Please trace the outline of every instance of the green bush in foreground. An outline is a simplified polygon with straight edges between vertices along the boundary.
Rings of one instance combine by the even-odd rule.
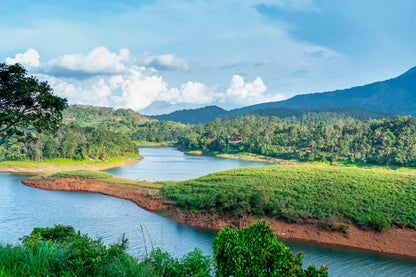
[[[70,226],[57,225],[52,228],[35,228],[30,235],[23,238],[22,245],[16,246],[0,246],[0,277],[7,276],[162,276],[166,277],[213,276],[216,264],[218,276],[327,276],[327,269],[325,265],[318,271],[312,264],[306,271],[302,269],[302,253],[295,255],[286,248],[282,243],[278,242],[271,229],[263,220],[243,230],[226,228],[214,239],[215,263],[210,256],[204,256],[200,250],[196,249],[180,258],[174,258],[169,254],[157,248],[140,261],[125,252],[127,245],[127,240],[123,236],[118,243],[105,246],[101,240],[89,238],[86,234],[82,235]]]
[[[273,231],[265,221],[262,220],[244,229],[225,227],[214,239],[213,244],[218,276],[251,276],[255,277],[260,276],[328,276],[328,267],[322,266],[318,271],[312,263],[307,270],[303,270],[302,265],[303,253],[301,252],[295,255],[282,243],[278,241]]]

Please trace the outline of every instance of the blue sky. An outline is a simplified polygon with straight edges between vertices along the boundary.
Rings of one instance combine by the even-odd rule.
[[[0,48],[1,60],[9,63],[20,62],[39,78],[48,80],[57,94],[68,98],[71,103],[78,103],[129,108],[146,113],[162,113],[177,108],[187,108],[215,104],[228,109],[262,102],[282,100],[298,94],[340,89],[395,77],[416,65],[416,39],[414,28],[416,24],[416,0],[368,0],[364,1],[314,0],[237,1],[231,0],[139,1],[115,0],[87,1],[0,1],[0,36],[4,38]]]

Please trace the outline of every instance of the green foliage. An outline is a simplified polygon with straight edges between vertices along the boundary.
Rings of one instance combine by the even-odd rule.
[[[204,256],[201,251],[197,249],[185,255],[180,259],[176,259],[170,256],[167,252],[163,252],[159,249],[155,249],[157,250],[152,251],[149,257],[148,257],[141,263],[148,265],[157,276],[176,277],[176,276],[183,277],[199,276],[200,277],[210,276],[212,262],[209,256]]]
[[[349,220],[361,226],[371,226],[377,230],[382,231],[391,225],[416,227],[416,214],[415,210],[416,194],[415,177],[414,173],[388,170],[374,170],[345,167],[302,165],[281,166],[252,167],[236,169],[215,173],[196,179],[178,182],[169,182],[161,189],[161,193],[173,200],[181,207],[206,211],[235,216],[243,216],[247,215],[264,216],[285,220],[289,222],[310,221],[315,221],[326,228],[335,229],[335,222]]]
[[[55,173],[50,176],[53,178],[65,178],[70,177],[86,179],[103,179],[110,178],[113,176],[110,174],[105,172],[95,171],[81,170],[77,170],[75,171],[64,171]]]
[[[285,159],[293,159],[310,162],[318,161],[325,162],[329,160],[332,164],[338,161],[350,164],[374,164],[416,167],[416,118],[405,116],[395,116],[390,120],[372,120],[365,122],[351,119],[339,120],[332,124],[327,124],[323,121],[318,124],[305,117],[301,123],[292,123],[274,116],[270,117],[241,116],[233,119],[226,118],[222,120],[215,120],[202,126],[194,126],[191,133],[179,138],[177,146],[185,150],[199,150],[204,152],[225,153],[239,153],[244,152]]]
[[[274,232],[266,222],[262,220],[244,229],[232,228],[227,227],[220,231],[218,235],[214,238],[213,246],[217,269],[218,276],[236,276],[234,277],[252,276],[328,276],[326,266],[322,266],[318,271],[312,264],[306,272],[302,268],[303,253],[299,253],[295,255],[283,243],[279,242],[274,234]]]
[[[56,132],[62,120],[62,113],[67,105],[67,100],[54,95],[51,86],[46,82],[41,82],[32,76],[27,76],[27,70],[18,64],[12,65],[0,64],[0,137],[14,137],[24,141],[36,140],[35,132],[40,132],[47,131]]]
[[[133,154],[137,155],[138,151],[136,146],[127,136],[100,128],[81,127],[76,125],[63,125],[58,131],[56,137],[44,134],[39,135],[36,142],[22,143],[12,139],[0,140],[0,152],[4,152],[0,157],[0,161],[21,160],[32,160],[37,161],[59,159],[86,160],[98,160],[105,161],[111,158],[126,156]]]
[[[323,265],[319,271],[312,264],[306,271],[302,269],[302,253],[295,255],[286,248],[282,243],[278,242],[271,229],[265,222],[261,221],[243,230],[227,228],[220,232],[214,241],[214,249],[217,263],[215,264],[211,258],[202,254],[201,250],[196,249],[180,258],[174,258],[169,254],[157,248],[140,261],[125,253],[127,246],[127,240],[123,236],[118,243],[105,246],[101,239],[93,239],[74,231],[74,227],[68,226],[56,225],[52,228],[34,228],[30,235],[26,236],[22,239],[22,245],[16,246],[0,246],[0,276],[139,276],[188,277],[193,276],[202,277],[213,276],[216,264],[218,276],[327,276],[327,268]]]

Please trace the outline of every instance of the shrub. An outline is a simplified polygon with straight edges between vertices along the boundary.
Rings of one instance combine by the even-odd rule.
[[[319,271],[312,264],[305,272],[302,268],[303,253],[294,254],[282,243],[278,241],[273,231],[265,221],[262,220],[244,229],[232,228],[227,227],[220,231],[218,235],[214,238],[213,246],[216,264],[216,268],[218,276],[313,276],[327,276],[327,267],[322,265]]]

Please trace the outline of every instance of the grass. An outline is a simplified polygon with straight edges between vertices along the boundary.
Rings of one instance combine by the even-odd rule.
[[[76,170],[102,170],[108,168],[115,167],[127,164],[134,164],[142,156],[138,155],[128,155],[124,157],[115,158],[111,158],[105,161],[97,160],[82,160],[60,159],[51,160],[35,161],[28,160],[20,161],[6,161],[0,162],[0,171],[12,172],[29,173],[48,173],[61,171]]]
[[[210,256],[205,256],[197,249],[181,258],[177,259],[159,249],[155,249],[144,258],[140,260],[126,253],[128,241],[123,236],[119,242],[108,246],[104,245],[101,239],[93,239],[74,230],[71,226],[56,225],[52,228],[35,228],[30,235],[24,237],[21,246],[0,245],[0,276],[129,276],[192,276],[197,273],[201,276],[210,276],[212,262]]]
[[[105,172],[93,171],[82,170],[79,170],[75,171],[64,171],[55,173],[50,176],[51,177],[55,179],[71,177],[77,178],[88,179],[105,179],[110,178],[113,176],[110,174]]]
[[[309,221],[316,221],[320,224],[330,227],[337,221],[352,222],[360,226],[370,226],[377,230],[381,231],[393,225],[416,227],[416,171],[399,171],[380,169],[365,169],[361,168],[311,165],[291,165],[289,166],[273,166],[235,169],[211,174],[197,179],[179,182],[168,182],[162,189],[162,194],[174,201],[180,206],[190,209],[241,216],[245,215],[266,216],[286,220],[290,222]]]

